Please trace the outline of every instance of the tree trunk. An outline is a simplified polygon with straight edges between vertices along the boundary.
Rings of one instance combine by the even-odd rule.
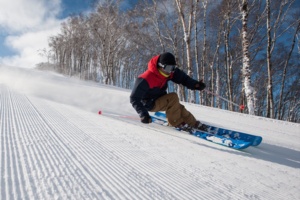
[[[212,65],[211,63],[212,69],[212,75],[211,80],[212,78],[212,84],[211,88],[213,93],[215,89],[216,94],[219,95],[220,95],[220,79],[219,62],[219,51],[221,43],[221,36],[222,32],[223,20],[220,24],[217,39],[217,44],[216,49],[213,60]],[[221,108],[221,106],[219,98],[216,98],[216,107]],[[214,59],[216,59],[216,71],[216,75],[215,80],[214,77]],[[214,102],[214,97],[212,94],[212,102]],[[216,82],[215,85],[214,87],[214,79],[215,81]]]
[[[191,52],[191,36],[192,22],[194,6],[194,2],[192,1],[189,11],[189,13],[184,13],[184,7],[183,9],[184,4],[179,0],[175,0],[176,2],[178,12],[181,23],[183,28],[184,36],[184,40],[186,48],[187,66],[188,71],[187,72],[188,75],[193,78],[192,55]],[[189,98],[188,99],[189,102],[195,102],[195,96],[193,91],[189,90],[188,95]],[[186,17],[187,14],[189,16],[187,20]]]
[[[225,61],[227,76],[227,95],[230,102],[232,102],[232,67],[230,63],[229,45],[229,41],[230,23],[230,11],[228,11],[226,15],[226,27],[224,32],[225,46]],[[231,103],[229,103],[228,106],[228,110],[232,111],[233,109],[233,107]]]
[[[270,12],[270,0],[267,0],[266,4],[267,8],[267,41],[268,39],[267,46],[267,68],[268,72],[267,87],[267,117],[272,118],[274,118],[274,114],[273,113],[274,109],[273,106],[274,102],[273,97],[273,87],[272,76],[272,72],[271,53],[271,49],[272,43],[271,32],[270,17],[271,19]]]
[[[248,13],[249,15],[248,8],[248,0],[243,0],[241,8],[242,14],[242,36],[243,56],[243,67],[242,72],[244,80],[244,85],[245,93],[247,101],[247,105],[249,114],[254,115],[255,115],[254,101],[253,94],[253,89],[251,85],[251,81],[250,64],[249,48],[248,33],[247,27],[248,25]]]
[[[207,21],[206,17],[207,5],[207,1],[204,1],[202,2],[203,6],[203,46],[201,60],[201,73],[199,77],[199,80],[203,80],[205,82],[204,78],[206,66],[205,64],[207,61],[206,62],[207,56],[207,49],[206,26],[206,21]],[[201,98],[202,102],[201,103],[202,105],[205,101],[204,102],[205,96],[205,94],[202,93]]]
[[[198,47],[198,29],[197,20],[198,6],[199,0],[195,0],[195,4],[196,3],[193,15],[194,24],[194,28],[195,40],[194,39],[195,45],[195,63],[197,74],[198,81],[199,80],[201,80],[200,74],[199,63],[199,58],[198,54],[199,56]],[[202,98],[202,94],[203,93],[199,92],[199,102],[201,105]]]

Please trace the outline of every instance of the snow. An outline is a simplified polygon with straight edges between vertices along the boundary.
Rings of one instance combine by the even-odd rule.
[[[257,147],[250,147],[242,151],[230,149],[157,124],[146,125],[139,122],[138,117],[128,100],[131,91],[68,78],[54,73],[0,66],[0,164],[1,168],[0,185],[1,199],[192,199],[273,199],[291,200],[300,199],[300,131],[299,124],[285,122],[197,105],[184,104],[200,120],[219,126],[259,135],[263,137],[263,143]],[[100,109],[102,114],[97,114]]]

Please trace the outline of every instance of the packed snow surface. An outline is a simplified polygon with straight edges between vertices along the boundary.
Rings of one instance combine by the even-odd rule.
[[[0,194],[0,199],[126,199],[240,199],[270,199],[295,200],[300,199],[300,128],[299,124],[285,122],[221,110],[198,105],[184,104],[199,120],[219,126],[262,136],[264,141],[257,147],[250,147],[242,151],[233,150],[157,124],[142,124],[129,102],[130,91],[69,78],[54,73],[0,66]]]

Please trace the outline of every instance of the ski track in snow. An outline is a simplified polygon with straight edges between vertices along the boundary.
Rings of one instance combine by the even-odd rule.
[[[4,85],[0,85],[1,143],[0,173],[1,199],[300,199],[299,189],[300,167],[299,151],[283,147],[278,148],[270,143],[264,143],[258,148],[250,148],[244,151],[237,151],[196,138],[155,124],[144,125],[137,121],[98,115],[69,106],[29,95],[21,94]]]

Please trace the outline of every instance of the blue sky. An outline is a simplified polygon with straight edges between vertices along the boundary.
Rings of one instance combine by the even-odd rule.
[[[62,0],[61,6],[62,12],[60,13],[59,18],[65,18],[71,15],[78,14],[82,12],[84,12],[91,9],[93,5],[94,0]]]
[[[47,49],[49,50],[48,45],[48,37],[59,34],[60,30],[60,24],[67,19],[68,16],[81,13],[89,13],[93,8],[93,3],[96,0],[0,0],[0,65],[16,66],[30,68],[35,67],[36,64],[47,60],[46,58],[39,55],[40,50]],[[138,0],[125,0],[122,5],[125,8],[129,8]]]

